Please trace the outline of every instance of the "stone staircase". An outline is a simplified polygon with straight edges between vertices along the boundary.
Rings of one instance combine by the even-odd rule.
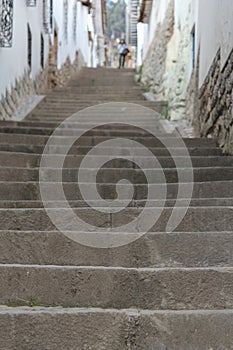
[[[0,350],[102,350],[153,350],[158,349],[197,350],[212,350],[233,349],[233,157],[224,157],[213,139],[184,139],[193,164],[194,186],[191,202],[184,219],[172,233],[166,232],[166,224],[176,201],[179,186],[177,170],[171,155],[159,140],[146,132],[122,123],[139,121],[141,126],[153,127],[160,137],[169,140],[171,145],[176,148],[176,135],[166,133],[160,122],[159,113],[163,113],[165,106],[163,102],[149,102],[145,100],[139,87],[135,83],[133,70],[126,70],[84,69],[66,87],[57,89],[48,95],[26,119],[20,122],[0,121],[0,130],[0,305]],[[155,111],[154,117],[138,112],[122,116],[118,123],[93,129],[81,137],[79,143],[73,145],[64,163],[63,176],[63,188],[70,205],[77,215],[97,226],[109,229],[129,222],[139,214],[147,201],[147,182],[142,170],[127,160],[123,160],[124,152],[119,148],[118,157],[101,168],[97,178],[98,191],[104,199],[113,200],[116,195],[116,183],[121,179],[129,179],[134,185],[134,196],[127,209],[117,214],[110,214],[94,211],[83,199],[77,184],[77,169],[86,154],[96,145],[115,137],[123,137],[138,141],[148,148],[159,161],[163,169],[167,184],[165,205],[158,220],[145,235],[129,244],[113,248],[97,248],[79,244],[58,231],[48,216],[41,199],[39,180],[39,171],[41,155],[48,140],[57,126],[70,115],[87,107],[93,106],[111,101],[116,108],[118,102],[127,102],[150,108]],[[65,145],[75,133],[75,128],[82,129],[90,126],[90,120],[105,122],[109,121],[108,109],[103,108],[101,113],[95,113],[95,109],[91,109],[91,118],[64,130],[64,134],[53,147],[55,168],[57,153],[65,152]],[[55,185],[52,174],[48,174],[47,180],[51,194],[50,209],[55,209]],[[161,209],[161,201],[154,199],[148,204],[155,212]],[[188,204],[185,197],[176,202],[181,209]],[[102,156],[108,155],[109,149],[104,146],[98,150]],[[153,174],[152,179],[154,188],[162,186]],[[157,169],[150,170],[150,159],[144,159],[149,174]],[[61,220],[67,220],[62,211],[65,206],[61,200]],[[182,168],[182,149],[177,149]],[[93,169],[86,169],[87,180],[95,166],[93,162]],[[137,149],[127,151],[137,154]],[[96,201],[95,206],[102,206]],[[131,233],[124,232],[125,237]]]

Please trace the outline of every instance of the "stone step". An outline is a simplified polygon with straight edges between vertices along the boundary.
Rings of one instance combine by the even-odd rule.
[[[80,82],[75,85],[68,85],[61,88],[54,89],[53,91],[48,94],[49,96],[53,94],[55,95],[57,91],[64,91],[64,95],[65,94],[67,93],[66,86],[69,90],[69,88],[73,88],[74,91],[78,91],[82,88],[96,88],[96,93],[98,93],[98,88],[102,89],[109,88],[110,92],[114,92],[119,90],[121,88],[128,91],[129,92],[136,87],[135,82],[133,79],[129,81],[123,77],[118,77],[107,79],[106,78],[102,79],[99,77],[93,78],[95,79],[91,79],[84,77],[83,76],[81,84]],[[141,88],[141,93],[145,92],[148,90],[142,89]],[[105,95],[103,93],[103,99]],[[118,80],[116,83],[116,79]]]
[[[102,80],[100,76],[92,77],[94,78],[83,77],[81,76],[79,77],[81,81],[77,82],[74,86],[75,88],[84,87],[88,88],[89,87],[97,87],[95,88],[101,87],[105,87],[114,86],[114,89],[118,88],[116,87],[126,88],[130,89],[135,87],[135,81],[133,76],[129,77],[131,78],[129,81],[128,77],[115,77],[107,79],[106,77]]]
[[[84,110],[87,114],[86,107],[75,107],[71,109],[64,108],[54,108],[44,109],[33,111],[28,116],[25,120],[35,120],[44,121],[61,122],[68,118],[74,114],[80,112],[76,118],[80,117]],[[87,117],[85,121],[98,121],[99,126],[102,123],[108,124],[112,121],[109,117],[109,112],[102,112],[101,119],[99,114],[91,112],[92,115]],[[141,122],[141,126],[147,125],[149,120],[147,121],[142,120],[142,114],[134,115],[138,117],[137,119],[133,118],[125,120],[122,119],[123,123],[130,122],[134,124]],[[154,111],[156,119],[160,114],[164,114],[160,107],[156,107],[150,108]],[[150,121],[149,126],[155,125],[155,121]],[[97,105],[95,104],[93,107]],[[116,119],[116,113],[115,116]],[[105,119],[102,118],[105,117]]]
[[[124,88],[124,83],[130,85],[136,86],[135,81],[135,72],[129,71],[124,70],[124,71],[113,72],[109,73],[108,69],[106,72],[102,71],[98,72],[96,71],[88,72],[83,74],[82,72],[77,76],[76,77],[76,81],[73,80],[67,84],[68,86],[74,84],[72,85],[79,86],[84,81],[88,82],[89,83],[93,81],[99,84],[97,85],[100,86],[102,82],[104,85],[106,82],[111,81],[111,85],[114,87],[120,85]],[[95,85],[93,84],[89,84],[89,86]]]
[[[1,286],[0,293],[0,301],[2,305],[15,306],[28,306],[32,300],[39,306],[52,306],[93,308],[107,308],[122,309],[129,308],[155,310],[192,310],[199,309],[214,310],[227,308],[232,309],[233,301],[232,289],[233,285],[233,268],[229,267],[185,268],[130,268],[116,267],[68,266],[0,264],[0,273]]]
[[[82,266],[131,267],[191,267],[226,266],[233,267],[233,236],[232,232],[195,232],[147,233],[137,240],[129,244],[120,247],[108,249],[103,249],[82,245],[70,239],[61,233],[56,231],[36,231],[35,229],[31,231],[8,231],[0,230],[0,264],[26,264]]]
[[[148,221],[145,221],[145,218],[151,218],[152,212],[150,208],[145,209],[144,215],[140,218],[141,208],[128,208],[117,213],[112,214],[107,212],[107,208],[101,208],[101,211],[97,211],[91,208],[81,208],[77,209],[73,209],[73,213],[80,218],[79,225],[76,230],[85,232],[87,228],[84,222],[89,224],[90,229],[94,230],[96,227],[100,227],[107,231],[112,228],[123,228],[130,222],[135,221],[138,231],[143,230],[143,232]],[[233,226],[233,207],[189,207],[183,220],[174,231],[179,232],[208,232],[215,231],[219,232],[226,231],[231,231]],[[0,209],[1,230],[10,230],[29,231],[33,230],[44,231],[54,231],[56,229],[44,209]],[[153,215],[155,218],[160,215],[159,220],[151,227],[150,231],[158,232],[162,232],[166,231],[166,226],[170,217],[171,217],[173,208],[164,208],[161,215],[161,208],[153,208]],[[73,231],[73,225],[77,226],[75,222],[70,219],[70,212],[63,208],[49,209],[53,214],[55,209],[58,222],[60,219],[63,226],[68,231]],[[89,230],[85,239],[92,240],[97,240],[96,234]],[[176,212],[183,212],[185,208],[177,208]],[[138,235],[132,233],[132,238],[138,238]],[[124,239],[124,232],[122,236]],[[118,238],[120,238],[118,233]]]
[[[159,137],[164,136],[168,136],[165,132],[162,126],[157,126],[148,124],[140,127],[140,125],[134,127],[129,125],[123,124],[113,124],[103,125],[97,128],[93,128],[93,121],[88,122],[84,123],[76,122],[69,122],[62,124],[58,122],[52,121],[37,121],[28,120],[23,122],[0,122],[0,132],[3,133],[34,134],[51,135],[56,127],[60,126],[65,135],[76,135],[78,131],[80,133],[85,132],[86,135],[101,136],[116,136],[120,137],[133,136],[151,136],[151,134],[155,134]],[[170,136],[174,136],[176,134],[171,132]],[[145,126],[150,130],[148,131],[145,130]]]
[[[100,86],[102,81],[103,84],[107,82],[107,81],[111,81],[111,85],[114,87],[120,85],[123,87],[125,86],[121,83],[123,82],[130,85],[136,86],[135,81],[135,72],[131,71],[125,71],[127,70],[122,71],[114,72],[109,73],[108,69],[106,72],[102,71],[98,72],[96,71],[88,72],[83,74],[82,72],[77,76],[76,77],[76,81],[73,80],[67,83],[68,86],[72,84],[76,86],[80,85],[83,81],[89,82],[89,83],[93,81],[94,79],[98,84],[98,86]],[[94,84],[89,84],[89,86],[93,85]]]
[[[82,92],[84,91],[88,91],[86,92],[92,91],[96,92],[96,87],[93,86],[85,87],[76,86],[76,81],[74,80],[70,80],[66,86],[56,87],[52,92],[60,91],[64,91],[64,93],[67,91],[73,90]],[[130,91],[126,88],[128,87],[120,86],[122,87],[112,85],[106,86],[108,87],[99,85],[98,88],[98,93],[102,92],[102,90],[108,92],[117,90],[118,91],[125,91],[127,94],[127,92],[138,91],[142,94],[143,89],[138,85],[135,84]]]
[[[87,87],[85,88],[92,87],[97,87],[95,88],[101,87],[105,87],[114,86],[114,90],[118,87],[128,88],[130,91],[130,89],[135,87],[135,81],[132,75],[132,79],[128,80],[128,77],[118,77],[107,79],[105,76],[102,80],[101,77],[92,77],[94,78],[82,77],[80,75],[81,81],[77,83],[76,83],[75,87]]]
[[[35,111],[43,111],[43,109],[50,111],[54,109],[56,109],[58,113],[61,108],[63,110],[68,109],[66,110],[77,108],[87,108],[92,106],[98,105],[98,108],[100,108],[100,103],[98,99],[94,98],[93,99],[92,101],[78,100],[74,98],[73,99],[69,97],[65,98],[55,99],[51,97],[51,98],[44,99],[38,106]],[[137,99],[137,100],[130,101],[129,103],[125,102],[126,106],[128,104],[134,104],[136,108],[138,106],[144,107],[147,109],[162,108],[167,107],[167,103],[158,101],[150,102],[151,101]],[[106,113],[107,108],[107,104],[103,105],[104,109],[103,109]],[[113,107],[111,103],[111,108]]]
[[[43,106],[43,108],[35,110],[35,114],[40,114],[51,112],[49,113],[53,113],[68,112],[66,113],[74,112],[73,110],[85,110],[85,115],[82,121],[88,121],[95,117],[95,121],[98,117],[98,121],[102,121],[104,116],[108,122],[114,121],[112,117],[116,117],[115,123],[119,123],[119,120],[122,120],[124,124],[129,120],[136,120],[136,116],[142,124],[144,121],[148,121],[155,122],[155,120],[159,120],[159,114],[155,112],[156,104],[152,105],[150,109],[150,106],[144,105],[124,103],[102,103],[98,102],[96,105],[91,105],[85,109],[86,106],[82,104],[68,107],[64,104],[60,106],[55,103],[55,104],[47,107]],[[123,107],[127,109],[128,108],[125,112],[121,110]],[[83,112],[79,114],[83,115]]]
[[[100,68],[96,69],[96,68],[83,67],[81,70],[81,71],[78,75],[77,73],[76,79],[78,79],[80,73],[80,76],[84,76],[91,77],[98,75],[103,76],[112,76],[115,74],[117,77],[119,73],[119,77],[120,76],[122,75],[130,77],[131,76],[133,77],[135,74],[135,69],[127,68],[122,69],[124,70],[119,70],[115,68]],[[71,82],[73,81],[72,79]],[[76,80],[75,81],[76,83]]]
[[[73,94],[77,94],[86,96],[93,95],[97,95],[103,97],[110,95],[114,96],[115,94],[124,96],[125,95],[130,95],[135,98],[137,95],[141,97],[143,97],[143,93],[142,95],[143,90],[137,86],[132,86],[129,90],[127,87],[117,86],[115,88],[111,88],[111,86],[99,86],[97,90],[95,86],[87,87],[71,86],[68,85],[64,87],[59,87],[55,89],[47,95],[47,97],[54,96],[56,96],[60,94],[66,95]]]
[[[5,152],[37,154],[41,154],[44,150],[44,146],[40,146],[27,144],[14,144],[0,143],[0,151]],[[191,157],[196,157],[200,156],[205,157],[221,156],[222,152],[220,148],[214,147],[209,148],[206,146],[197,148],[193,147],[189,147],[188,151]],[[69,154],[80,155],[86,155],[91,149],[91,147],[77,147],[73,146],[69,151]],[[155,148],[150,147],[150,151],[156,156],[165,157],[170,155],[169,150],[164,147],[162,148],[157,147]],[[50,154],[65,154],[66,150],[66,147],[57,145],[58,146],[50,146],[49,149]],[[104,145],[98,148],[98,155],[108,155],[113,153],[110,147],[104,147]],[[132,148],[124,148],[124,150],[119,149],[118,156],[122,159],[124,155],[128,155],[132,154]],[[177,156],[183,156],[184,152],[183,148],[176,147],[175,152]],[[140,148],[135,147],[133,151],[135,153],[140,154]]]
[[[84,134],[87,136],[97,137],[95,136],[104,137],[133,137],[133,138],[146,136],[148,137],[151,135],[145,130],[141,129],[135,130],[131,130],[129,129],[121,130],[114,129],[112,130],[96,129],[92,129]],[[39,135],[52,135],[55,129],[49,128],[29,127],[8,127],[0,126],[0,134],[4,133],[11,134],[18,134]],[[69,128],[65,127],[58,133],[65,136],[73,136],[84,133],[85,130],[74,126],[70,126]],[[158,132],[158,128],[156,137],[167,137],[167,133]],[[178,136],[170,133],[169,137],[176,137]],[[150,131],[153,132],[153,129]]]
[[[97,174],[97,167],[89,168],[82,168],[82,170],[79,170],[79,176],[82,176],[86,183],[93,183],[93,179],[97,178],[96,182],[101,182],[106,184],[111,183],[116,183],[123,179],[128,179],[131,183],[144,184],[148,183],[151,184],[161,184],[175,182],[173,181],[179,182],[177,176],[180,176],[181,182],[187,182],[192,181],[190,175],[195,169],[197,174],[199,169],[207,170],[207,176],[211,174],[208,170],[211,169],[210,171],[213,173],[218,171],[222,173],[220,180],[232,180],[232,173],[233,169],[231,166],[230,168],[226,166],[226,175],[224,167],[217,167],[213,168],[214,164],[212,163],[209,168],[202,168],[198,166],[194,168],[185,168],[185,162],[183,163],[184,165],[179,168],[173,168],[181,175],[176,175],[175,177],[168,177],[171,173],[172,165],[165,161],[160,171],[159,167],[151,169],[145,167],[141,169],[119,168],[103,168],[99,169]],[[54,164],[54,170],[47,169],[43,169],[41,178],[45,179],[45,181],[50,181],[53,179],[58,181],[58,176],[56,173],[56,169],[60,169],[60,167],[55,168],[56,164]],[[65,165],[63,171],[71,169],[71,175],[74,182],[78,181],[77,174],[75,178],[74,170],[69,167]],[[194,182],[200,179],[202,175],[202,181],[207,181],[203,175],[206,172],[204,171],[200,174],[198,179],[194,177]],[[164,174],[164,179],[161,174],[161,173]],[[174,176],[174,172],[171,174]]]
[[[17,350],[46,349],[55,349],[59,350],[70,349],[88,349],[95,350],[106,349],[117,350],[140,349],[144,350],[169,349],[185,350],[198,349],[230,349],[233,342],[233,335],[231,331],[233,326],[233,310],[221,310],[217,311],[205,310],[175,311],[166,310],[162,311],[133,310],[95,309],[86,309],[76,308],[70,309],[33,307],[35,308],[0,308],[0,346],[6,350],[11,350],[17,347]],[[12,323],[15,327],[12,333]]]
[[[100,68],[96,69],[96,68],[83,67],[81,70],[81,71],[76,77],[77,81],[76,79],[75,82],[78,81],[79,75],[83,77],[84,76],[91,77],[99,75],[100,76],[115,76],[113,75],[120,76],[126,76],[130,77],[130,76],[134,77],[136,70],[131,68],[124,68],[123,70],[119,70],[115,68]],[[71,83],[73,80],[72,78]]]
[[[109,94],[112,95],[116,94],[120,94],[124,96],[124,94],[129,95],[129,94],[133,96],[138,95],[142,96],[142,91],[141,87],[137,86],[133,86],[129,89],[121,86],[116,86],[116,87],[109,85],[111,86],[98,86],[98,92],[95,86],[86,87],[82,87],[73,85],[68,85],[65,87],[57,88],[54,90],[54,94],[57,92],[63,92],[64,95],[71,91],[80,94],[85,94],[83,95],[92,94],[102,95],[104,96]]]
[[[92,106],[92,101],[88,101],[84,99],[82,101],[78,101],[76,98],[72,98],[68,96],[65,92],[62,96],[58,96],[61,98],[59,100],[56,95],[48,95],[44,97],[38,105],[36,109],[41,107],[47,104],[50,105],[55,103],[58,107],[58,105],[62,105],[64,104],[68,106],[71,104],[78,105],[83,104],[87,106],[90,102]],[[149,101],[144,98],[141,100],[136,99],[138,98],[133,98],[130,102],[131,104],[142,105],[151,106],[160,105],[167,106],[168,102],[163,100]],[[98,99],[93,99],[94,102],[98,101]],[[123,103],[127,104],[128,102],[123,101],[122,103]]]
[[[91,78],[87,76],[83,76],[81,75],[79,76],[80,80],[74,83],[76,84],[67,84],[68,89],[71,85],[74,89],[82,87],[87,87],[85,88],[94,87],[98,88],[101,87],[110,87],[113,91],[118,88],[120,87],[124,89],[130,89],[135,87],[136,86],[134,77],[132,74],[130,77],[125,75],[126,76],[117,76],[113,77],[101,76],[94,76]],[[56,87],[53,91],[56,92]],[[65,89],[66,86],[62,87]]]
[[[93,102],[98,103],[96,104],[103,103],[115,103],[124,102],[125,104],[129,104],[133,103],[139,105],[156,106],[157,102],[155,101],[148,101],[145,96],[140,93],[125,93],[124,91],[120,92],[115,91],[107,93],[80,93],[78,90],[77,92],[72,89],[69,93],[59,92],[55,94],[45,96],[41,102],[41,106],[39,103],[38,108],[40,108],[46,104],[55,103],[61,104],[60,98],[61,96],[61,100],[65,99],[75,103],[75,105],[80,104],[93,105]],[[167,106],[167,104],[158,101],[158,106]]]
[[[74,129],[80,131],[80,132],[88,128],[92,125],[90,121],[89,125],[87,120],[86,123],[74,122],[66,122],[63,127],[60,123],[51,121],[52,122],[48,122],[44,121],[39,122],[35,120],[25,120],[20,122],[14,121],[0,121],[0,128],[6,132],[13,132],[17,129],[21,130],[25,130],[25,134],[26,133],[34,132],[34,130],[40,130],[43,132],[42,128],[46,130],[53,132],[55,128],[59,126],[64,128],[68,132]],[[110,124],[106,125],[102,125],[101,127],[91,129],[90,132],[101,134],[100,133],[106,134],[104,133],[108,133],[111,135],[117,134],[118,136],[120,132],[122,136],[128,134],[137,136],[139,134],[148,135],[149,133],[145,130],[144,130],[139,127],[128,126],[125,124]],[[158,132],[159,129],[157,125],[151,130],[155,130]],[[163,132],[164,135],[169,135],[164,132]],[[159,132],[158,134],[160,137],[161,135]]]
[[[136,99],[138,97],[141,99],[145,99],[141,89],[137,87],[132,87],[129,89],[126,87],[121,87],[119,86],[115,88],[109,88],[109,86],[98,87],[98,89],[94,88],[96,87],[85,88],[70,86],[65,86],[67,87],[57,88],[48,94],[45,98],[56,97],[60,95],[65,96],[74,95],[81,96],[85,99],[93,96],[97,96],[97,98],[102,98],[104,99],[109,96],[113,97],[120,96],[124,98],[129,96],[133,99]]]
[[[99,100],[94,98],[93,97],[93,101],[88,101],[84,99],[81,100],[81,101],[71,97],[68,95],[64,93],[63,95],[62,93],[59,100],[56,95],[49,95],[45,96],[41,102],[39,103],[37,108],[41,108],[43,106],[56,104],[56,106],[62,105],[64,104],[68,106],[68,107],[73,104],[76,105],[82,105],[80,104],[87,105],[92,105],[94,100],[95,103]],[[160,105],[166,106],[168,105],[167,101],[159,100],[153,101],[149,101],[144,98],[141,100],[136,99],[138,98],[132,98],[132,101],[128,102],[132,104],[149,106],[153,106]],[[123,100],[122,103],[129,104]]]
[[[207,183],[214,182],[212,187],[216,186],[215,194],[219,194],[220,182],[223,181],[221,189],[223,192],[223,196],[226,196],[226,187],[230,187],[232,185],[232,168],[219,168],[204,168],[182,169],[182,174],[186,179],[190,179],[190,170],[193,174],[194,183],[198,183],[203,182],[204,187]],[[39,168],[22,168],[0,167],[0,182],[4,182],[8,183],[17,182],[21,183],[26,182],[39,182]],[[97,183],[105,187],[107,192],[112,191],[112,188],[108,186],[110,185],[116,186],[116,182],[123,179],[120,170],[116,173],[110,169],[105,169],[98,173]],[[127,170],[127,177],[133,184],[142,187],[144,191],[147,184],[145,175],[143,172],[132,170],[130,178]],[[69,182],[77,183],[78,178],[77,169],[64,169],[62,173],[63,175],[62,183]],[[49,182],[60,181],[60,177],[58,169],[48,169],[43,171],[43,180]],[[163,169],[167,185],[177,184],[178,180],[177,169]],[[153,184],[161,184],[161,171],[154,170],[154,176],[152,180]],[[104,179],[100,178],[103,173]],[[228,193],[232,193],[230,188]]]
[[[26,144],[37,145],[46,145],[46,144],[50,136],[38,135],[14,134],[6,134],[2,133],[0,136],[0,143]],[[216,148],[216,141],[212,139],[184,138],[183,141],[187,147],[194,147],[198,148],[203,147]],[[138,137],[134,139],[140,143],[147,147],[163,147],[162,141],[163,143],[163,138],[159,139],[154,137]],[[102,142],[109,140],[109,137],[86,137],[84,136],[80,138],[79,143],[83,146],[94,146]],[[171,148],[180,147],[180,140],[173,137],[166,137],[164,140],[165,142],[170,144]],[[64,137],[60,136],[56,137],[58,145],[65,145],[70,143],[70,137]],[[134,140],[133,137],[130,139]]]
[[[153,171],[161,166],[163,169],[182,168],[186,168],[188,163],[194,167],[192,168],[221,168],[217,170],[227,168],[228,173],[231,168],[232,180],[233,178],[233,157],[215,156],[209,157],[203,156],[192,157],[188,158],[184,156],[180,156],[175,158],[177,165],[177,167],[172,157],[163,157],[157,156],[156,159],[158,164],[153,165],[155,158],[153,157],[147,157],[132,155],[132,161],[127,160],[114,155],[114,159],[111,160],[110,154],[109,156],[94,155],[92,156],[85,156],[85,161],[89,163],[90,168],[86,170],[89,174],[89,169],[98,169],[100,164],[104,164],[103,171],[107,170],[109,173],[111,169],[111,173],[110,176],[130,176],[134,170],[135,174],[143,172],[137,168],[137,164],[140,164],[141,169],[146,170],[150,178],[155,176]],[[5,152],[0,151],[0,161],[1,167],[30,168],[35,168],[40,166],[41,158],[41,154],[36,154]],[[79,167],[83,161],[84,157],[80,155],[67,155],[62,168],[72,168]],[[63,157],[62,155],[53,154],[45,156],[51,168],[60,168]]]
[[[76,101],[83,101],[81,100],[89,101],[93,102],[94,101],[111,102],[123,102],[121,101],[127,102],[127,101],[131,102],[132,100],[143,101],[147,101],[145,97],[141,94],[114,94],[116,93],[106,95],[100,94],[86,94],[75,93],[75,91],[68,93],[67,92],[64,96],[64,92],[60,91],[50,95],[47,96],[49,97],[45,97],[45,102],[49,100],[50,98],[54,100],[54,101],[59,100],[60,96],[65,97],[69,99],[76,99]]]
[[[65,108],[69,109],[74,108],[85,108],[101,104],[114,102],[112,99],[104,100],[95,96],[94,96],[88,101],[80,96],[80,100],[73,96],[72,95],[66,96],[63,95],[58,98],[55,96],[45,97],[43,100],[34,111],[36,113],[40,111],[43,112],[44,108],[49,110],[56,109],[58,113],[60,109],[65,109]],[[125,102],[123,97],[120,101],[115,102],[120,102],[124,101],[127,106],[127,104],[133,104],[136,106],[141,106],[150,109],[154,110],[158,109],[159,112],[164,111],[167,107],[167,103],[163,101],[154,101],[152,102],[145,99],[134,98],[129,99]],[[108,106],[104,105],[105,112]]]
[[[40,116],[40,115],[25,119],[27,121],[33,121],[41,123],[56,123],[62,127],[64,127],[60,124],[66,125],[65,126],[69,127],[70,123],[69,121],[69,117],[72,116],[72,113],[61,114],[60,115],[58,111],[54,116],[48,115],[50,114],[46,112],[45,116]],[[165,133],[164,129],[162,125],[163,124],[157,124],[157,126],[155,126],[156,121],[146,121],[142,123],[140,119],[140,118],[136,120],[128,120],[127,122],[142,129],[149,129],[150,132],[154,132],[155,129],[158,133]],[[107,118],[103,119],[98,118],[98,116],[96,116],[91,119],[87,118],[85,122],[78,122],[81,128],[84,124],[84,128],[86,128],[92,130],[95,125],[103,126],[104,125],[110,125],[110,121],[107,116]],[[124,120],[123,123],[121,124],[124,124]]]
[[[118,207],[121,207],[123,202],[124,207],[133,207],[140,208],[146,205],[150,207],[174,207],[174,205],[179,207],[183,207],[186,205],[187,201],[183,199],[175,201],[175,199],[170,199],[165,201],[165,205],[161,200],[146,201],[146,199],[133,199],[128,205],[128,201],[124,201],[118,202]],[[13,208],[17,209],[20,208],[44,208],[44,205],[40,198],[38,193],[38,200],[24,199],[25,200],[20,199],[12,200],[11,198],[12,194],[12,190],[9,190],[9,194],[7,195],[7,199],[0,200],[0,208]],[[192,199],[189,206],[194,207],[228,207],[233,206],[233,198],[201,198],[199,199]],[[88,203],[81,199],[77,200],[69,200],[69,205],[73,208],[88,207],[89,205],[92,207],[100,207],[101,209],[102,204],[98,201],[91,200],[89,199]],[[46,202],[46,206],[52,208],[58,208],[56,207],[65,208],[66,206],[66,202],[62,201],[49,201],[51,202]],[[20,197],[19,193],[16,189],[16,198]],[[6,192],[3,191],[3,198]],[[30,193],[29,197],[33,197]],[[1,182],[0,187],[1,189]]]
[[[91,105],[86,105],[74,106],[71,108],[67,108],[64,106],[58,107],[60,106],[49,106],[46,108],[42,108],[31,112],[26,119],[26,120],[30,119],[42,119],[42,121],[48,119],[48,117],[55,121],[59,119],[62,120],[62,117],[69,116],[73,114],[82,111],[88,112],[85,110],[90,107],[94,107],[103,103],[101,103],[97,101]],[[157,112],[158,116],[164,112],[164,107],[162,106],[158,106],[154,105],[156,106],[148,106],[148,107],[147,110],[153,110],[155,117]],[[97,112],[91,111],[92,117],[94,116],[98,116]],[[108,113],[107,110],[102,114],[107,116]],[[111,120],[109,119],[106,121],[108,122]],[[141,119],[142,117],[142,112],[141,114]],[[147,106],[143,106],[143,107],[147,107]]]

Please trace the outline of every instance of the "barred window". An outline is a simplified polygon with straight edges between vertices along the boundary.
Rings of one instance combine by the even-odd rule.
[[[12,47],[13,35],[13,0],[0,0],[0,47],[4,47],[7,48]]]
[[[68,40],[68,0],[64,0],[63,5],[63,21],[64,35],[64,39],[67,44]]]
[[[43,0],[43,22],[44,30],[46,34],[50,34],[52,33],[53,25],[53,0]]]

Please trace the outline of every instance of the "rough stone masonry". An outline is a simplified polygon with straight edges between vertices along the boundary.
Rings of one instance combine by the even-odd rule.
[[[233,96],[233,50],[225,66],[221,71],[220,64],[220,50],[216,56],[211,67],[208,75],[204,83],[199,92],[199,118],[200,136],[210,136],[218,139],[219,145],[223,148],[224,152],[233,154],[233,110],[232,106]]]

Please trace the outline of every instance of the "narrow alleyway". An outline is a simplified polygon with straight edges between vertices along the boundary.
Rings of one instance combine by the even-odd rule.
[[[231,349],[233,342],[233,239],[232,235],[233,219],[233,157],[223,156],[214,139],[188,139],[178,140],[178,135],[165,133],[158,114],[164,113],[165,103],[147,101],[135,81],[133,70],[93,69],[84,68],[78,76],[72,79],[66,87],[56,89],[47,96],[26,119],[20,122],[0,121],[0,305],[0,350],[43,350],[47,349],[68,350],[116,350],[131,349],[135,350],[176,349]],[[98,230],[91,229],[82,235],[79,242],[60,232],[49,217],[48,212],[54,213],[55,208],[60,207],[59,221],[61,225],[66,221],[68,231],[72,231],[72,223],[66,215],[66,204],[56,197],[56,167],[60,162],[58,154],[65,154],[70,137],[76,135],[76,130],[87,130],[93,123],[106,124],[86,132],[77,144],[73,144],[63,164],[62,185],[66,198],[76,214],[94,227],[110,230],[127,224],[141,213],[148,201],[147,210],[160,214],[146,234],[132,240],[129,231],[121,232],[123,241],[130,236],[129,243],[121,246],[111,243],[104,248],[105,241],[98,242]],[[96,166],[95,159],[114,154],[116,159],[107,161],[105,165],[101,166],[96,178],[97,188],[102,199],[113,201],[117,196],[116,182],[126,178],[118,189],[124,198],[120,204],[132,196],[127,209],[117,212],[103,213],[101,202],[92,198],[90,181]],[[79,188],[77,173],[81,162],[92,148],[113,138],[131,139],[130,147],[112,147],[107,143],[98,149],[99,154],[83,172],[90,201],[86,202]],[[65,124],[62,134],[49,147],[52,171],[47,173],[40,170],[41,158],[45,146],[56,127],[74,113],[92,106],[97,106],[85,111],[81,123]],[[175,204],[178,208],[176,219],[187,205],[187,211],[172,232],[167,232],[166,227]],[[39,177],[46,182],[48,205],[46,213],[41,196]],[[183,182],[192,172],[195,181],[190,204],[186,194],[190,194],[188,185],[184,186]],[[159,196],[165,193],[164,204],[161,198],[148,198],[147,177],[153,182],[151,186]],[[162,191],[160,168],[155,169],[153,157],[160,163],[166,182],[166,193]],[[115,110],[119,120],[111,124],[111,112]],[[193,165],[187,168],[188,157],[184,155],[186,146]],[[133,141],[144,144],[143,150],[139,148],[139,156]],[[149,215],[143,222],[137,223],[139,229],[150,221]],[[91,245],[84,244],[86,237],[91,237]],[[126,179],[133,184],[134,192],[130,189]],[[143,151],[150,152],[151,156],[145,157]],[[136,165],[130,159],[131,154],[135,160]],[[181,176],[177,164],[182,170]]]

